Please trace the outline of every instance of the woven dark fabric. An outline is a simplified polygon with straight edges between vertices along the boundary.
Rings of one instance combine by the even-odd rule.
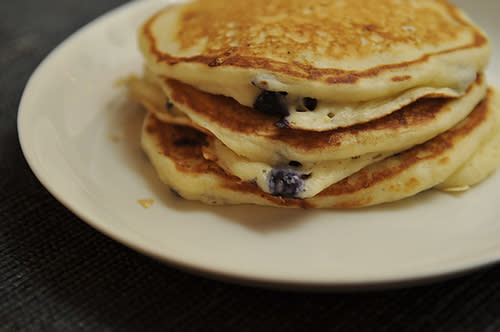
[[[224,283],[182,272],[137,253],[99,233],[76,217],[52,197],[35,178],[24,159],[18,142],[16,127],[17,108],[24,87],[30,74],[51,49],[78,28],[104,12],[125,2],[121,0],[92,0],[78,1],[56,0],[4,0],[0,7],[0,173],[0,331],[156,331],[236,331],[279,330],[418,331],[438,330],[447,331],[500,331],[500,267],[491,267],[456,279],[410,289],[364,293],[299,293],[261,289]]]

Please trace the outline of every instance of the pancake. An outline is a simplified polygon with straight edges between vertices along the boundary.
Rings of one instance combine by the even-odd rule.
[[[442,183],[466,162],[481,145],[491,132],[499,130],[497,119],[500,115],[498,96],[493,90],[489,90],[489,94],[466,118],[451,129],[424,143],[378,162],[373,163],[341,181],[332,185],[313,197],[304,199],[286,198],[265,193],[255,184],[243,181],[225,171],[215,163],[203,157],[203,146],[207,146],[207,135],[193,129],[161,122],[150,113],[145,118],[142,136],[142,146],[162,180],[181,196],[187,199],[196,200],[211,204],[253,204],[288,207],[334,207],[343,208],[360,207],[403,199]]]
[[[463,165],[442,183],[437,186],[438,189],[453,192],[460,192],[468,190],[471,187],[481,182],[494,172],[500,163],[500,117],[496,117],[497,122],[495,127],[477,150],[465,164]],[[494,108],[499,109],[500,107],[500,99],[494,99]]]
[[[398,95],[366,101],[345,103],[335,102],[318,102],[313,110],[309,110],[304,105],[303,98],[287,94],[284,98],[288,105],[287,115],[282,117],[276,124],[278,126],[320,132],[354,125],[368,122],[383,117],[408,105],[423,97],[432,98],[459,97],[465,93],[464,88],[470,86],[470,81],[466,81],[468,83],[458,90],[447,88],[419,87],[407,90]]]
[[[452,127],[464,118],[479,103],[486,93],[486,84],[484,76],[480,74],[475,82],[463,97],[454,99],[422,99],[409,105],[401,110],[383,118],[364,124],[323,132],[309,132],[277,127],[272,124],[280,118],[278,117],[254,112],[249,108],[241,105],[231,98],[205,93],[192,87],[174,80],[164,79],[156,82],[161,85],[171,103],[182,113],[188,116],[194,124],[193,126],[216,137],[225,145],[239,155],[250,160],[263,162],[270,165],[282,165],[294,160],[303,164],[350,158],[376,152],[400,151],[424,142]],[[137,101],[143,104],[156,114],[165,112],[164,102],[153,107],[147,107],[152,102],[141,97]]]
[[[208,93],[233,97],[239,104],[280,115],[282,120],[279,125],[297,129],[322,131],[370,121],[388,114],[424,96],[455,97],[462,95],[487,64],[491,47],[486,37],[460,10],[444,1],[436,0],[405,1],[391,0],[339,0],[325,1],[272,0],[240,1],[229,6],[222,0],[200,0],[165,8],[147,21],[139,32],[139,44],[148,68],[156,75],[176,79]]]
[[[207,146],[203,146],[203,154],[206,159],[212,160],[227,172],[234,175],[243,180],[256,183],[264,192],[290,197],[303,198],[312,197],[330,185],[339,181],[373,162],[383,159],[398,151],[389,151],[368,153],[358,156],[354,156],[344,159],[302,163],[295,161],[283,162],[279,164],[268,164],[264,162],[250,160],[239,155],[225,146],[217,139],[211,137],[207,139]],[[148,75],[143,79],[131,79],[130,86],[130,93],[132,98],[143,102],[149,111],[154,113],[156,117],[162,121],[174,124],[188,125],[203,132],[208,133],[205,129],[192,122],[170,102],[165,102],[165,97],[160,88],[154,84],[155,79]],[[291,178],[298,177],[303,186],[286,188],[275,185],[283,174],[287,174]]]
[[[208,133],[207,131],[193,123],[187,115],[179,111],[177,107],[168,101],[160,86],[157,85],[146,76],[140,79],[134,76],[124,79],[124,84],[127,85],[128,97],[142,104],[147,110],[155,115],[157,119],[167,123],[188,126],[199,130]]]
[[[243,181],[252,182],[256,183],[258,187],[267,193],[286,197],[305,198],[314,196],[330,185],[339,181],[368,165],[394,154],[396,152],[374,153],[370,153],[360,156],[344,159],[318,162],[302,164],[296,161],[291,161],[285,164],[275,165],[271,165],[261,162],[252,161],[239,156],[234,152],[225,146],[218,140],[213,137],[207,137],[207,145],[202,148],[204,158],[213,161],[228,173],[236,176]],[[288,186],[281,186],[280,184],[283,180],[284,177],[301,184],[297,186],[292,185]]]

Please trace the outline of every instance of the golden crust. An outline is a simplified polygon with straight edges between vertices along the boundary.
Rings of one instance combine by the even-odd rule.
[[[323,196],[340,195],[349,193],[351,194],[372,186],[382,181],[384,181],[401,173],[420,162],[433,159],[437,160],[439,165],[444,166],[451,161],[448,157],[439,158],[448,150],[452,149],[457,141],[465,138],[491,115],[488,98],[482,101],[467,118],[462,126],[457,127],[440,135],[425,143],[403,152],[397,156],[397,162],[389,167],[380,168],[374,167],[369,167],[362,170],[351,177],[334,184],[319,194],[319,196]],[[412,178],[404,184],[404,190],[410,190],[415,186],[419,184],[419,179]],[[388,190],[402,190],[393,186]]]
[[[470,23],[456,7],[442,0],[399,1],[395,0],[365,0],[335,1],[313,0],[308,1],[292,0],[273,0],[237,1],[228,6],[225,0],[199,0],[182,7],[177,31],[173,39],[178,42],[180,51],[196,46],[202,47],[198,54],[190,56],[181,56],[163,51],[151,27],[165,14],[179,7],[169,7],[152,17],[142,28],[142,34],[149,43],[149,51],[159,63],[174,65],[180,63],[196,63],[212,67],[234,67],[259,69],[291,77],[331,84],[355,84],[360,78],[377,76],[381,73],[411,66],[428,61],[435,56],[484,46],[489,43],[483,33]],[[376,65],[362,69],[348,69],[345,60],[363,63],[367,58],[384,54],[394,55],[409,50],[418,56],[400,61]],[[394,75],[391,80],[398,82],[412,78],[404,75]]]

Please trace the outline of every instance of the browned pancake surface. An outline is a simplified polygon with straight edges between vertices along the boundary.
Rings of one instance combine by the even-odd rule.
[[[400,110],[382,118],[363,124],[322,132],[303,131],[286,128],[279,128],[274,125],[281,118],[277,116],[269,115],[241,105],[232,98],[205,93],[178,81],[165,79],[170,92],[169,97],[174,104],[185,105],[192,111],[221,127],[228,129],[236,135],[253,135],[265,137],[271,141],[281,142],[298,150],[305,151],[320,150],[326,147],[340,146],[345,142],[367,143],[365,141],[377,136],[377,132],[385,132],[389,130],[393,132],[393,136],[397,137],[398,133],[430,124],[439,113],[451,111],[445,106],[449,99],[443,98],[425,98],[409,105]],[[481,84],[484,76],[479,74],[475,84]]]
[[[363,169],[352,176],[332,185],[317,196],[335,196],[349,193],[353,193],[372,186],[380,182],[397,175],[403,172],[410,167],[422,161],[437,158],[447,150],[452,148],[456,141],[464,138],[479,125],[484,122],[491,112],[488,107],[488,97],[476,107],[461,126],[458,126],[440,135],[425,143],[403,152],[397,155],[397,161],[386,167],[378,169],[377,164]],[[409,191],[414,186],[419,184],[418,178],[411,178],[405,185]],[[438,161],[443,166],[449,162],[448,158],[444,157]],[[402,190],[393,186],[388,188],[390,190]],[[383,165],[387,166],[387,162]]]
[[[224,187],[234,191],[254,194],[262,197],[278,206],[293,206],[306,208],[314,206],[305,200],[295,199],[287,199],[271,195],[262,191],[257,185],[242,181],[235,176],[228,174],[214,162],[204,159],[202,150],[203,146],[207,144],[206,139],[206,135],[194,129],[183,126],[169,124],[158,120],[153,116],[149,116],[146,120],[145,129],[149,135],[156,136],[159,143],[158,147],[165,156],[174,162],[176,169],[185,176],[195,176],[199,174],[209,174],[218,177]]]
[[[294,0],[261,0],[228,2],[224,0],[198,0],[189,4],[182,12],[175,40],[179,42],[181,51],[197,45],[205,45],[198,55],[187,57],[177,57],[172,54],[162,52],[151,29],[152,25],[162,12],[150,19],[142,29],[149,40],[151,53],[160,61],[171,65],[181,62],[201,63],[210,66],[234,66],[244,68],[261,69],[290,76],[332,84],[343,83],[354,83],[361,77],[377,76],[379,72],[428,61],[432,56],[485,45],[487,41],[483,34],[467,21],[454,6],[439,0],[402,1],[396,0],[339,0],[335,1],[315,0],[306,1]],[[398,52],[400,47],[404,50],[426,50],[417,57],[400,62],[373,66],[363,70],[350,70],[329,65],[325,67],[320,65],[324,59],[335,62],[350,59],[360,62],[365,58],[378,54]],[[412,78],[406,75],[398,75],[391,78],[396,83]]]

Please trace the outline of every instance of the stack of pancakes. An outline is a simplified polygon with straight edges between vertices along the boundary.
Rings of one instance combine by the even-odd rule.
[[[183,197],[212,204],[235,204],[242,203],[294,207],[359,207],[402,199],[433,187],[451,191],[462,191],[481,181],[500,164],[500,101],[494,90],[488,87],[483,71],[488,62],[491,48],[487,36],[457,8],[442,0],[262,0],[247,1],[199,0],[165,8],[149,19],[139,30],[139,45],[145,59],[144,77],[129,80],[130,97],[147,107],[142,136],[142,145],[162,180]]]

